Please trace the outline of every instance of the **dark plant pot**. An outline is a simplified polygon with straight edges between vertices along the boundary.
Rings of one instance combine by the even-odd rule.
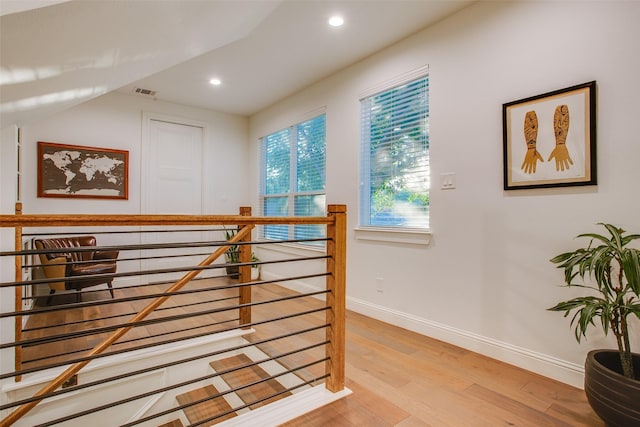
[[[232,279],[238,279],[239,277],[239,268],[236,264],[235,266],[227,266],[226,268],[226,272],[228,276]]]
[[[640,354],[632,353],[634,368],[636,379],[627,378],[622,373],[621,363],[618,352],[614,350],[593,350],[588,353],[585,364],[585,392],[588,400],[595,413],[610,427],[621,427],[640,426],[640,382],[637,378],[640,373]]]

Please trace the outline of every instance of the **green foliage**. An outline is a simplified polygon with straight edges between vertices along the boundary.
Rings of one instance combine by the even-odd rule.
[[[391,211],[395,203],[395,194],[393,190],[388,183],[384,183],[374,190],[372,194],[372,212],[377,213]]]
[[[225,258],[228,263],[240,263],[240,250],[239,245],[230,245],[229,249],[225,253]],[[225,237],[227,241],[228,241],[236,235],[239,229],[225,229]],[[251,252],[251,262],[255,263],[256,262],[260,262],[260,259],[256,257],[255,253]]]
[[[289,192],[290,182],[290,130],[288,128],[265,137],[264,149],[265,151],[265,165],[266,163],[264,182],[266,194],[280,194]]]
[[[231,245],[225,253],[225,258],[228,263],[240,263],[239,259],[240,253],[238,245]],[[231,230],[225,228],[225,237],[227,241],[234,237],[237,233],[237,229],[229,229]]]
[[[549,309],[553,311],[562,311],[567,318],[573,311],[571,322],[577,342],[584,337],[589,326],[596,326],[596,318],[606,336],[611,330],[616,337],[624,375],[630,378],[634,378],[629,337],[629,329],[628,316],[640,317],[640,250],[627,245],[640,238],[639,234],[625,234],[625,231],[610,224],[600,224],[608,230],[609,236],[592,233],[578,235],[591,239],[587,247],[560,254],[550,260],[564,271],[565,286],[586,288],[597,295],[579,297],[559,303]]]
[[[413,203],[417,203],[423,206],[428,206],[429,204],[429,194],[427,193],[411,193],[408,198],[408,201]]]
[[[266,136],[263,143],[265,167],[264,178],[265,194],[287,194],[292,191],[299,192],[325,190],[326,170],[325,115],[323,114],[314,118]],[[295,168],[295,182],[291,182],[291,168]]]
[[[296,126],[297,138],[297,153],[296,158],[297,162],[296,169],[297,174],[296,183],[296,191],[300,192],[305,191],[319,191],[324,190],[326,179],[326,169],[325,165],[326,161],[325,124],[325,114],[299,124]]]

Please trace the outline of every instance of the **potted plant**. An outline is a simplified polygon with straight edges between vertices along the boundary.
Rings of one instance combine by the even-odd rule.
[[[633,353],[630,346],[629,321],[633,316],[640,318],[640,250],[629,246],[634,241],[640,239],[639,234],[628,234],[623,230],[610,224],[600,224],[607,230],[608,235],[589,233],[578,235],[590,239],[588,246],[555,256],[551,261],[564,271],[564,286],[585,288],[590,294],[558,303],[548,310],[564,312],[565,317],[572,313],[571,323],[578,343],[584,337],[589,326],[600,325],[605,335],[610,331],[616,336],[617,350],[594,350],[589,352],[585,364],[585,392],[593,410],[610,426],[625,426],[640,425],[640,354]]]
[[[231,245],[225,253],[225,259],[227,263],[226,269],[227,275],[233,279],[239,279],[239,268],[236,264],[240,262],[240,254],[239,245]],[[251,264],[251,280],[259,280],[261,269],[261,265],[256,263],[260,262],[260,259],[256,257],[255,253],[251,252],[251,262],[255,264]],[[225,229],[225,236],[227,241],[237,234],[237,229]]]
[[[251,266],[251,280],[253,281],[258,280],[260,279],[261,271],[261,264],[256,264],[260,262],[260,260],[252,251],[251,258],[251,262],[253,263]]]

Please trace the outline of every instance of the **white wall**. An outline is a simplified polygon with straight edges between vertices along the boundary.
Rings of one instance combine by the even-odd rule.
[[[561,315],[545,309],[575,294],[560,286],[563,276],[548,260],[555,255],[578,246],[573,237],[582,232],[599,231],[596,222],[609,222],[640,233],[640,200],[638,196],[640,146],[637,136],[640,90],[637,78],[640,61],[638,53],[640,2],[518,2],[479,2],[437,24],[251,117],[250,139],[255,160],[258,137],[293,123],[306,112],[326,105],[327,117],[327,203],[347,203],[349,211],[347,289],[351,308],[580,386],[583,360],[588,348],[614,345],[612,341],[603,342],[595,332],[587,343],[577,344],[567,322]],[[431,240],[430,246],[374,243],[355,239],[353,230],[357,225],[358,183],[359,95],[369,88],[426,64],[430,65],[431,155]],[[502,191],[502,104],[593,80],[597,81],[598,186],[532,190]],[[457,189],[439,190],[439,174],[448,172],[457,173]],[[384,292],[376,292],[376,278],[384,279]],[[257,193],[255,173],[250,182]]]
[[[71,213],[136,214],[141,212],[141,153],[143,116],[145,112],[203,123],[206,127],[204,202],[205,213],[224,213],[237,214],[239,205],[246,205],[250,199],[248,190],[244,184],[243,179],[247,172],[247,146],[248,120],[243,117],[142,98],[118,93],[110,93],[50,117],[37,123],[22,128],[23,152],[23,168],[30,172],[23,175],[23,213]],[[37,141],[42,141],[116,149],[129,150],[129,200],[37,198]]]
[[[0,214],[15,214],[16,188],[15,181],[17,158],[17,128],[13,126],[8,126],[0,130]],[[15,262],[13,258],[2,256],[0,260],[0,282],[11,282],[15,280]],[[0,288],[0,312],[10,312],[14,310],[14,287],[9,287]],[[15,249],[15,234],[13,228],[0,228],[0,251],[10,251]],[[14,366],[14,351],[10,348],[0,350],[0,372],[12,371]],[[14,334],[14,324],[12,319],[4,319],[0,324],[0,342],[7,342],[13,340]]]

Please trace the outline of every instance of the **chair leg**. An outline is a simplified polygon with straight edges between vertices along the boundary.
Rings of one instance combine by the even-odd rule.
[[[76,289],[76,303],[77,303],[81,302],[81,298],[80,289]]]
[[[108,281],[107,284],[109,288],[109,289],[112,299],[114,298],[114,293],[112,285],[112,281]]]
[[[53,294],[55,293],[55,289],[50,289],[49,295],[46,302],[46,305],[50,305],[52,298]]]

